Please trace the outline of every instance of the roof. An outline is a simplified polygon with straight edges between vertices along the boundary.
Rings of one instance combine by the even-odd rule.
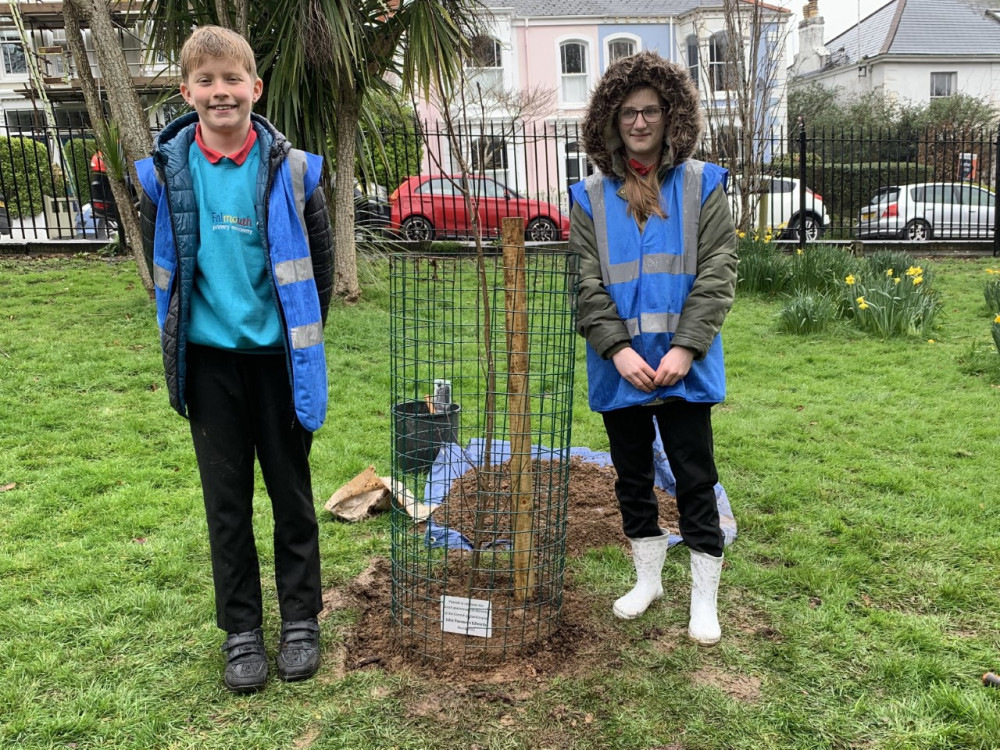
[[[545,17],[612,16],[640,16],[669,17],[681,14],[705,4],[696,0],[484,0],[483,4],[490,9],[512,9],[515,16]]]
[[[1000,20],[996,15],[1000,0],[892,0],[825,44],[835,64],[853,63],[865,58],[882,54],[939,56],[946,55],[1000,55]]]
[[[561,17],[675,17],[699,8],[721,8],[724,0],[483,0],[483,5],[493,10],[510,9],[515,16],[542,17],[552,18]],[[762,6],[772,10],[788,12],[778,4],[759,2]],[[753,0],[742,0],[749,3]]]

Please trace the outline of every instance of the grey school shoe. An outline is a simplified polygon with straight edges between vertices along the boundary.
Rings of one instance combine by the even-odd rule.
[[[224,681],[227,688],[233,693],[250,693],[258,690],[265,685],[268,675],[268,665],[262,630],[258,628],[247,632],[229,634],[222,648],[226,655],[227,661],[224,674]]]
[[[278,677],[286,682],[305,680],[313,676],[320,666],[320,652],[319,641],[320,627],[316,617],[304,621],[282,621],[281,640],[277,662]]]

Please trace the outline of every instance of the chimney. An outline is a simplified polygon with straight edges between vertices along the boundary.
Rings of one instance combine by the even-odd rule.
[[[822,42],[825,31],[823,18],[819,15],[818,0],[810,0],[802,9],[802,20],[798,26],[799,50],[794,59],[791,71],[792,75],[803,75],[823,68],[829,60],[829,54]]]

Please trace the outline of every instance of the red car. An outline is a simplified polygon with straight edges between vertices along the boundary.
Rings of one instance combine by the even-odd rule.
[[[391,206],[390,227],[397,230],[408,240],[427,240],[444,237],[469,237],[473,232],[461,185],[467,185],[474,210],[478,209],[479,223],[484,237],[496,237],[500,235],[501,219],[518,215],[525,219],[525,239],[532,242],[567,240],[569,232],[569,220],[555,204],[524,198],[514,191],[489,177],[475,175],[467,177],[440,175],[421,175],[407,178],[389,197]]]

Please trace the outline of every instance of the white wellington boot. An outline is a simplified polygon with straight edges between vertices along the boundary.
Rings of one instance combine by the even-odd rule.
[[[631,539],[633,560],[637,575],[637,582],[634,589],[614,602],[613,611],[616,616],[623,619],[633,619],[644,613],[650,604],[663,596],[661,576],[669,541],[667,530],[662,530],[662,536]]]
[[[721,631],[717,614],[717,594],[724,556],[717,557],[691,550],[691,573],[692,581],[689,628],[689,636],[701,645],[709,646],[717,644],[721,638]]]

